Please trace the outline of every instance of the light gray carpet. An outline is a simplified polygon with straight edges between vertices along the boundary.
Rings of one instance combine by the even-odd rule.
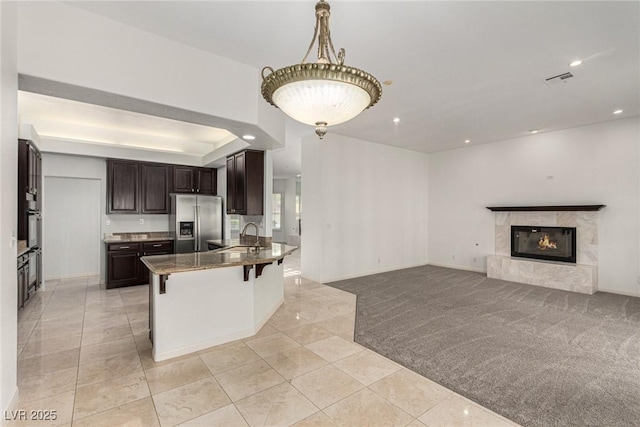
[[[483,274],[430,266],[424,266],[330,283],[334,287],[357,294],[355,341],[524,426],[640,426],[640,299],[601,292],[591,296],[486,278]]]

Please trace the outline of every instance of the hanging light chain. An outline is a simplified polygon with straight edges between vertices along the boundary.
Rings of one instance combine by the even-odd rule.
[[[276,70],[270,67],[263,67],[261,91],[265,100],[292,118],[306,124],[315,125],[317,134],[321,140],[327,132],[329,126],[339,124],[352,119],[365,109],[369,108],[377,103],[381,97],[382,89],[378,80],[370,74],[362,70],[344,65],[345,50],[340,48],[336,55],[329,28],[330,6],[325,0],[320,0],[315,4],[316,19],[313,37],[305,55],[300,63]],[[317,52],[317,62],[306,62],[316,42],[318,43]]]
[[[345,54],[345,49],[340,49],[337,55],[331,37],[329,28],[330,8],[329,4],[325,0],[320,0],[316,5],[316,23],[313,36],[311,42],[307,51],[300,64],[305,63],[316,41],[318,42],[317,55],[317,63],[322,63],[331,64],[336,63],[343,66]],[[334,61],[331,60],[333,55]]]

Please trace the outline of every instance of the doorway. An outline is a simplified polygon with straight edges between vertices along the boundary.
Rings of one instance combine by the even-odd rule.
[[[43,258],[45,281],[54,279],[100,275],[101,215],[101,181],[97,179],[54,177],[45,177],[44,188],[43,235]]]

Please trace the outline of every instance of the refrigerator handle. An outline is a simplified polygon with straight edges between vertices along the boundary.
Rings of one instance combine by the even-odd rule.
[[[195,221],[194,226],[195,230],[194,231],[194,248],[195,252],[199,252],[200,250],[199,246],[200,240],[200,225],[199,210],[197,205],[195,206],[194,207],[194,217]]]

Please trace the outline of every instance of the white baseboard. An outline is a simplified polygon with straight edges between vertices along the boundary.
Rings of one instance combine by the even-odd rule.
[[[158,362],[177,357],[192,353],[222,344],[252,336],[254,333],[254,329],[247,329],[223,336],[218,337],[215,339],[204,341],[200,343],[177,349],[160,353],[156,352],[154,347],[152,351],[152,357],[155,362]]]
[[[325,279],[320,283],[329,283],[337,281],[346,280],[366,276],[383,273],[411,268],[423,266],[429,264],[425,262],[424,263],[410,264],[402,266],[397,266],[389,268],[376,269],[368,271],[361,272],[357,274],[340,276],[333,277]],[[311,280],[310,278],[306,280]],[[301,277],[305,278],[304,276]]]
[[[622,291],[608,289],[598,286],[598,288],[597,292],[602,292],[615,294],[633,297],[640,297],[640,292],[620,292]]]
[[[275,313],[282,305],[284,302],[284,296],[270,311],[270,312],[266,314],[264,318],[259,320],[258,322],[254,324],[254,335],[262,328]]]
[[[55,276],[47,277],[43,280],[46,282],[47,281],[56,280],[75,279],[80,278],[91,277],[100,276],[100,273],[95,274],[91,274],[87,273],[88,274],[81,274],[62,276]]]
[[[283,297],[266,316],[255,324],[254,329],[247,329],[236,332],[210,340],[204,341],[200,343],[166,352],[158,353],[153,348],[152,353],[153,361],[158,362],[188,354],[233,341],[250,337],[256,334],[267,322],[280,307],[285,302]]]
[[[486,274],[487,273],[486,269],[476,268],[458,265],[451,265],[440,263],[435,263],[429,262],[428,265],[453,269],[473,272],[482,273]]]

